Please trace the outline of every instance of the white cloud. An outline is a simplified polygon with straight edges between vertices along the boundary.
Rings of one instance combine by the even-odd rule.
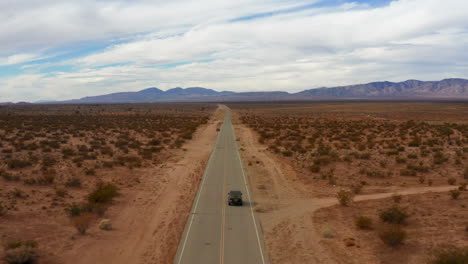
[[[13,65],[28,62],[35,60],[40,58],[41,57],[37,54],[33,54],[23,53],[21,54],[15,54],[4,58],[0,58],[0,66],[11,65]]]
[[[27,84],[27,80],[32,80],[27,95],[27,100],[71,98],[119,91],[138,90],[152,86],[163,88],[195,86],[203,86],[220,90],[246,91],[251,90],[284,90],[295,91],[323,86],[331,86],[382,80],[399,81],[407,79],[435,80],[450,77],[467,77],[468,70],[466,49],[468,42],[468,23],[467,17],[468,2],[460,0],[404,0],[394,1],[388,6],[373,8],[351,2],[335,7],[323,7],[232,23],[226,22],[233,18],[302,5],[307,1],[254,0],[146,1],[90,1],[64,3],[48,0],[40,4],[22,7],[27,15],[49,10],[51,14],[40,19],[35,25],[25,22],[24,15],[13,15],[13,21],[6,24],[18,24],[18,35],[32,34],[28,42],[18,42],[20,46],[37,45],[44,49],[48,40],[51,46],[66,42],[111,40],[128,37],[128,42],[112,45],[102,51],[65,62],[81,70],[69,73],[64,72],[53,75],[34,75],[34,68],[27,68],[31,73],[25,74],[25,78],[16,77],[2,80],[0,91],[12,91]],[[0,27],[0,46],[8,50],[10,44],[7,39],[9,31]],[[177,67],[152,68],[147,66],[176,63],[191,62]],[[123,64],[115,67],[98,67],[111,64]],[[29,59],[25,56],[15,59],[19,61]],[[0,18],[8,12],[0,11]],[[13,94],[12,99],[23,98]],[[37,28],[38,34],[30,33]]]

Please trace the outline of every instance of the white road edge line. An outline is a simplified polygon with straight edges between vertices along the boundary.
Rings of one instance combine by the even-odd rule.
[[[241,168],[244,182],[246,186],[247,196],[248,196],[252,219],[254,223],[254,227],[256,232],[257,240],[259,248],[261,254],[262,264],[265,264],[265,261],[261,243],[258,229],[256,220],[255,219],[252,205],[251,201],[252,202],[249,190],[249,186],[247,185],[247,181],[245,175],[243,166],[242,161],[240,156],[236,139],[234,127],[231,121],[231,128],[233,132],[234,137],[234,141],[238,158]]]
[[[190,221],[185,237],[180,253],[178,262],[176,263],[180,264],[182,260],[183,255],[189,235],[194,218],[195,213],[197,209],[200,197],[203,189],[204,183],[207,177],[207,173],[209,170],[210,166],[212,163],[212,158],[214,157],[221,133],[220,131],[217,136],[216,142],[214,146],[213,150],[208,161],[207,166],[204,173],[200,188],[197,194],[197,198],[196,199],[194,208],[192,212],[191,213],[191,217]],[[223,127],[224,125],[224,120],[223,122]]]

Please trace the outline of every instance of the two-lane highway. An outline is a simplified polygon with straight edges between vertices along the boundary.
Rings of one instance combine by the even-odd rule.
[[[219,133],[215,148],[210,158],[198,192],[192,207],[191,214],[189,218],[174,261],[175,264],[216,264],[220,263],[231,264],[264,264],[268,263],[265,253],[260,227],[254,215],[253,207],[248,182],[243,170],[239,153],[237,147],[235,135],[230,118],[230,113],[226,111],[225,119]],[[231,190],[240,190],[243,194],[244,206],[227,206],[227,193]]]

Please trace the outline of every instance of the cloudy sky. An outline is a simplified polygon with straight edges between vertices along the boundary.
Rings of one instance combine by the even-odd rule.
[[[150,87],[167,88],[199,86],[220,90],[244,91],[283,90],[292,92],[324,86],[332,86],[388,80],[401,81],[409,79],[432,80],[455,77],[468,78],[468,1],[464,0],[325,0],[86,0],[7,0],[0,3],[0,101],[27,101],[69,99],[121,91],[135,91]]]

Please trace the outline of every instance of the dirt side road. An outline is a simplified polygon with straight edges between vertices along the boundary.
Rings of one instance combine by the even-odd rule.
[[[88,236],[74,236],[76,240],[57,262],[62,263],[86,264],[93,263],[171,263],[176,251],[181,236],[206,163],[216,140],[217,134],[216,130],[223,115],[222,110],[218,109],[213,119],[205,126],[199,128],[192,140],[174,153],[170,160],[160,167],[148,169],[141,177],[138,190],[131,193],[123,193],[117,204],[109,210],[108,216],[113,222],[114,230],[109,232],[99,231],[96,226],[90,230]]]

